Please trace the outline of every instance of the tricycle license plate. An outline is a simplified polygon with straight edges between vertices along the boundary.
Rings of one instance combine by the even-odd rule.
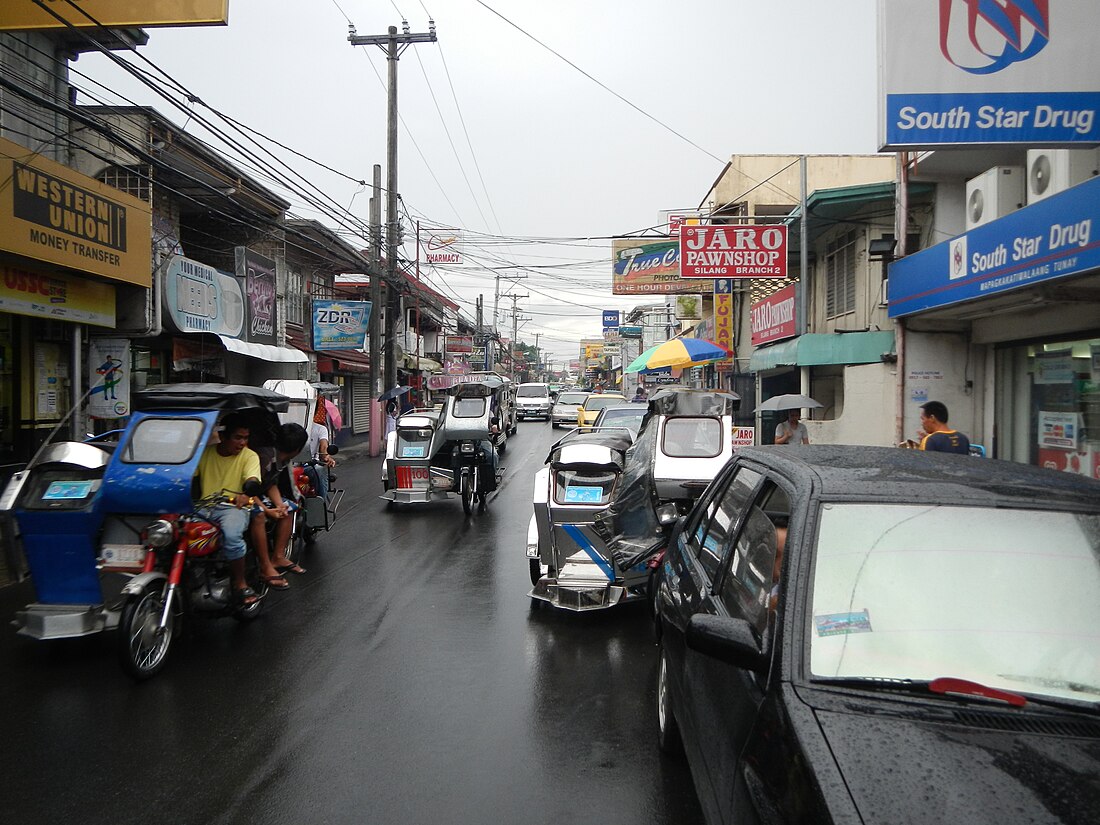
[[[599,504],[602,500],[603,494],[603,488],[595,486],[569,486],[565,492],[565,503]]]
[[[129,567],[140,566],[144,560],[145,548],[139,544],[104,544],[101,551],[101,558],[104,567]]]
[[[42,500],[65,500],[84,499],[89,495],[92,485],[92,481],[53,481],[42,495]]]

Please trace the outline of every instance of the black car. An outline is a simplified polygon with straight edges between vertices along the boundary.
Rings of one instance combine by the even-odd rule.
[[[726,466],[678,527],[657,577],[656,606],[660,653],[657,683],[660,746],[668,752],[685,749],[701,804],[709,823],[1100,823],[1100,481],[1003,461],[884,448],[811,446],[746,448]]]

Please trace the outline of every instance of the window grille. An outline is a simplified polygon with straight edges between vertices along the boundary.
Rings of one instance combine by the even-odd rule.
[[[133,196],[145,202],[151,202],[150,197],[149,168],[145,166],[135,169],[118,166],[112,166],[103,170],[98,176],[98,180],[103,183]]]

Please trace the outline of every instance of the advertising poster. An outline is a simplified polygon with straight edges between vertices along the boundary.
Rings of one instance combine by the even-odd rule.
[[[680,273],[678,239],[621,237],[612,240],[612,293],[618,295],[670,294],[685,293],[713,293],[713,280],[681,280]]]
[[[675,296],[675,316],[676,320],[697,321],[702,319],[702,296],[697,294],[689,294]]]
[[[236,274],[244,288],[246,311],[246,321],[243,339],[250,342],[277,346],[276,289],[276,265],[274,261],[245,247],[236,247]]]
[[[100,338],[94,337],[89,340],[88,371],[88,385],[91,389],[87,404],[87,414],[93,418],[118,418],[127,416],[131,413],[130,404],[131,372],[130,367],[130,340],[125,338]]]
[[[180,332],[207,332],[234,337],[242,337],[246,311],[241,284],[231,275],[204,264],[176,254],[170,259],[164,278],[163,305],[169,317]]]
[[[1038,426],[1039,447],[1073,450],[1077,448],[1080,429],[1080,416],[1076,413],[1040,411]]]
[[[445,351],[448,355],[471,354],[474,352],[474,340],[473,336],[463,335],[447,335],[445,338]]]
[[[314,300],[313,305],[313,348],[318,351],[338,349],[358,350],[363,348],[367,333],[372,304],[368,301],[336,301]]]
[[[112,328],[116,325],[116,299],[114,287],[59,273],[45,273],[0,263],[0,311],[82,323]]]

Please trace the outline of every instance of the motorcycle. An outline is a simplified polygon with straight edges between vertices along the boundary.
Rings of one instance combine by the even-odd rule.
[[[85,636],[119,628],[119,654],[124,668],[137,679],[148,679],[161,670],[185,615],[222,616],[248,620],[258,615],[266,589],[252,561],[245,562],[249,586],[262,597],[252,604],[234,604],[224,565],[215,555],[221,540],[220,530],[201,515],[192,499],[193,481],[202,453],[222,412],[239,411],[249,424],[253,446],[265,446],[278,425],[277,413],[287,410],[287,397],[263,389],[235,385],[179,384],[148,388],[133,394],[134,413],[117,442],[64,442],[47,445],[26,469],[14,475],[0,499],[0,510],[8,510],[14,518],[35,589],[36,601],[16,614],[15,624],[20,635],[41,640]]]

